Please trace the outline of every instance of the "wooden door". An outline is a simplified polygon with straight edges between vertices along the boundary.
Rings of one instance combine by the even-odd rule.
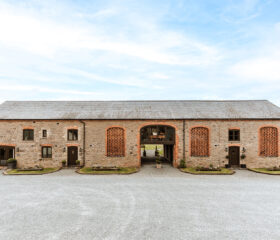
[[[239,166],[240,164],[240,147],[238,146],[231,146],[233,147],[229,147],[229,165],[232,166]]]
[[[68,166],[76,165],[76,160],[78,160],[78,148],[75,146],[70,146],[72,147],[68,147]]]
[[[164,156],[172,165],[173,159],[173,145],[164,145]]]

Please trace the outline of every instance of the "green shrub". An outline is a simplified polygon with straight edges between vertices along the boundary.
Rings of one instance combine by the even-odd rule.
[[[280,171],[280,167],[274,166],[275,167],[270,167],[266,169],[269,171]]]
[[[62,160],[62,163],[65,164],[66,164],[66,160]]]
[[[186,163],[184,159],[181,159],[180,162],[179,167],[182,168],[186,168]]]
[[[76,164],[79,165],[80,165],[80,160],[76,160]]]
[[[157,164],[161,164],[161,159],[160,158],[156,158],[156,162]]]
[[[13,158],[9,158],[7,161],[7,163],[16,163],[17,161],[17,160]]]
[[[146,156],[146,150],[144,148],[143,155],[145,158]]]
[[[199,166],[194,169],[197,171],[221,171],[221,168],[219,167],[215,168],[214,166],[213,168],[213,164],[212,166],[208,167],[210,168],[206,167]]]

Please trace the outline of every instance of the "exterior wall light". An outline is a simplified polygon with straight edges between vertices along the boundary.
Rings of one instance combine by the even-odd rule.
[[[66,152],[66,148],[64,146],[63,151],[64,152]]]
[[[228,152],[228,148],[226,146],[225,151],[226,152]]]
[[[246,150],[243,146],[242,151],[243,153],[247,151]]]

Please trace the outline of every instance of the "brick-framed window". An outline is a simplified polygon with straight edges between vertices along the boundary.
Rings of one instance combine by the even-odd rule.
[[[191,156],[198,157],[208,157],[209,155],[209,129],[205,127],[195,127],[191,129]]]
[[[277,157],[278,155],[278,129],[275,127],[262,127],[260,130],[260,152],[260,156],[267,157]]]
[[[78,130],[76,129],[68,129],[68,134],[67,132],[68,138],[69,141],[74,141],[78,140]]]
[[[43,146],[42,149],[42,158],[52,158],[52,147],[48,146]]]
[[[47,138],[47,131],[48,130],[44,129],[42,131],[42,136],[43,138]]]
[[[109,157],[124,157],[125,155],[125,132],[123,128],[119,127],[112,127],[108,129],[107,130],[107,144],[106,155]]]
[[[240,141],[240,130],[238,129],[229,129],[228,136],[229,141]]]
[[[34,129],[23,129],[23,140],[26,141],[34,140]]]

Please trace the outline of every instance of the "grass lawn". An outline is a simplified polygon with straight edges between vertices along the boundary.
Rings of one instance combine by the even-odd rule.
[[[90,167],[86,168],[82,168],[78,170],[78,173],[85,174],[96,174],[94,175],[102,174],[100,175],[109,174],[129,174],[138,172],[139,169],[137,168],[120,168],[117,170],[106,170],[100,171],[92,170],[92,168]]]
[[[54,172],[60,169],[58,168],[45,168],[42,170],[37,170],[23,171],[15,169],[13,170],[7,170],[6,173],[8,175],[38,175],[50,173]]]
[[[259,173],[261,173],[273,175],[280,175],[280,171],[273,171],[269,170],[266,168],[249,168],[249,170]]]
[[[194,174],[201,175],[230,175],[236,173],[233,170],[225,168],[222,168],[221,171],[197,171],[196,168],[191,168],[191,167],[189,168],[181,168],[179,169],[183,172]]]

